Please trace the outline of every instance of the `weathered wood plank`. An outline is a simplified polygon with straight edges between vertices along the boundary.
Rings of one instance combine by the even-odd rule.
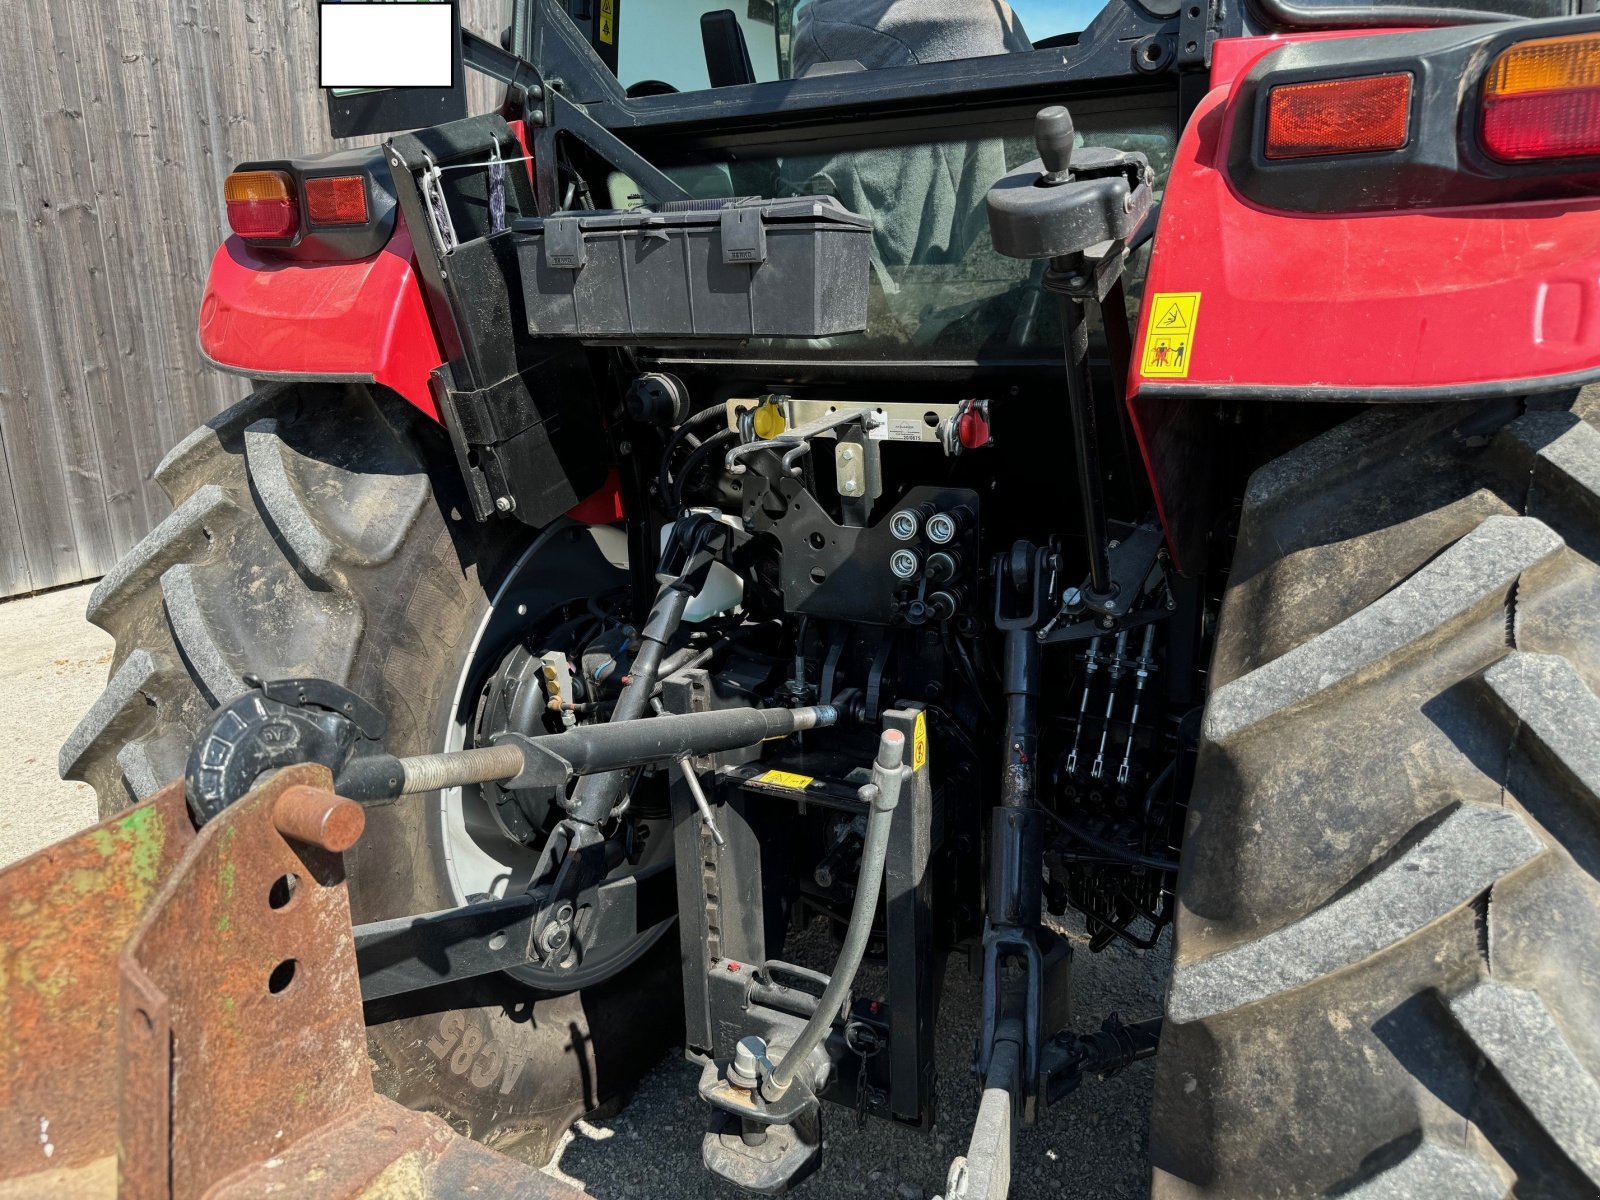
[[[14,595],[34,590],[26,553],[23,546],[21,528],[17,518],[15,499],[9,466],[3,410],[0,410],[0,596]]]
[[[25,58],[20,75],[29,82],[31,106],[41,132],[33,147],[34,171],[23,179],[37,186],[36,262],[24,266],[43,346],[56,352],[44,356],[39,376],[46,386],[33,413],[38,426],[52,426],[62,459],[64,488],[56,501],[66,506],[85,571],[100,574],[116,562],[117,550],[112,535],[109,496],[117,487],[105,470],[95,412],[118,395],[114,381],[108,379],[102,349],[103,295],[90,246],[99,241],[87,168],[88,148],[83,96],[79,85],[70,6],[30,6],[40,52]]]
[[[199,352],[195,321],[210,259],[225,236],[221,181],[236,163],[254,158],[317,153],[337,145],[327,134],[325,98],[317,84],[317,7],[314,0],[157,0],[113,4],[102,0],[43,0],[7,9],[8,68],[0,78],[0,276],[0,597],[96,577],[166,514],[168,504],[149,476],[168,446],[248,390],[249,382],[208,368]],[[464,0],[462,17],[470,29],[496,40],[504,17],[504,0]],[[499,86],[471,75],[468,93],[476,113],[498,107]]]
[[[5,220],[0,226],[0,256],[6,264],[0,282],[10,320],[0,340],[0,406],[5,407],[7,448],[16,511],[34,587],[47,587],[94,574],[80,556],[79,530],[69,506],[68,464],[77,456],[65,441],[54,405],[59,333],[41,293],[40,277],[50,266],[48,198],[50,163],[40,163],[50,113],[41,110],[40,57],[51,58],[53,38],[47,15],[31,4],[9,15],[25,50],[4,77],[5,111],[20,114],[19,120],[0,122],[0,143],[7,179]],[[51,110],[59,120],[58,103]]]

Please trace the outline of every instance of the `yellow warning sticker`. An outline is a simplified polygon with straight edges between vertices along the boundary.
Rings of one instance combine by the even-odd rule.
[[[918,712],[914,725],[912,765],[913,770],[921,770],[927,762],[927,745],[926,716],[925,712]]]
[[[755,782],[793,790],[806,790],[814,781],[814,777],[807,776],[800,774],[774,770],[770,770],[755,778]]]
[[[615,41],[614,18],[615,0],[601,0],[598,30],[599,41],[609,45]]]
[[[1143,356],[1139,373],[1148,378],[1187,378],[1192,356],[1200,292],[1183,293],[1158,293],[1149,298],[1146,309],[1148,318]]]

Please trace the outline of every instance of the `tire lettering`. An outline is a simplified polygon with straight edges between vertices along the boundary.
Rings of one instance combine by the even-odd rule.
[[[528,1054],[486,1034],[461,1011],[450,1011],[441,1015],[438,1032],[425,1043],[427,1049],[448,1066],[453,1074],[466,1077],[470,1084],[479,1088],[493,1087],[498,1077],[500,1095],[510,1095],[528,1061]]]
[[[466,1075],[473,1059],[484,1044],[484,1036],[482,1031],[476,1024],[467,1026],[459,1043],[449,1061],[449,1068],[455,1075]]]
[[[442,1061],[455,1044],[465,1027],[465,1019],[462,1013],[454,1010],[442,1014],[438,1033],[426,1043],[427,1048]]]
[[[505,1096],[510,1094],[522,1070],[527,1063],[528,1055],[514,1050],[505,1056],[505,1074],[500,1087],[500,1093]]]
[[[477,1061],[473,1066],[468,1079],[474,1087],[484,1088],[490,1086],[499,1074],[503,1057],[501,1045],[497,1040],[491,1039],[487,1043]]]

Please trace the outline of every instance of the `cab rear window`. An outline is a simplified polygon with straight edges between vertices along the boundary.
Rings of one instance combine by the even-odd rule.
[[[1037,46],[1069,43],[1102,8],[1100,0],[901,0],[744,0],[686,4],[678,0],[566,0],[565,13],[632,96],[694,91],[746,82],[773,82],[819,72],[872,69],[1027,51]]]

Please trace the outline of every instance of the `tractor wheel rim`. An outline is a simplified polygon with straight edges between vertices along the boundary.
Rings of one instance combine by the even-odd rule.
[[[557,593],[535,582],[575,539],[561,535],[569,530],[581,536],[587,531],[564,522],[547,528],[529,544],[498,587],[461,664],[442,741],[448,751],[468,746],[476,697],[481,681],[497,668],[516,630],[555,607]],[[518,894],[526,885],[538,858],[538,847],[514,842],[499,831],[477,787],[449,788],[439,792],[436,831],[441,833],[452,902],[458,906],[489,896],[497,898]],[[588,987],[623,971],[674,925],[671,917],[618,943],[590,948],[580,963],[567,971],[533,964],[504,972],[544,992],[563,993]],[[669,820],[645,820],[650,833],[640,863],[619,867],[607,880],[652,867],[670,857],[672,834]]]

